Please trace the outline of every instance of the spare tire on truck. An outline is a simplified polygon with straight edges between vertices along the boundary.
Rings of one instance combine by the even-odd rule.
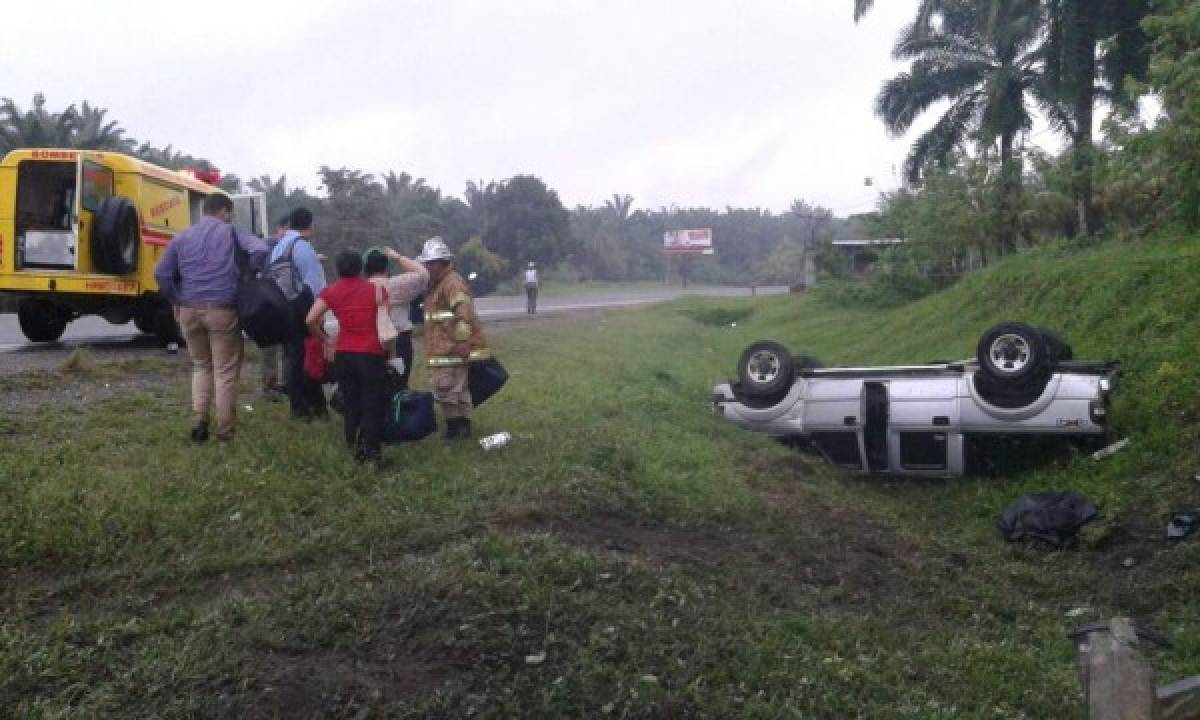
[[[17,311],[19,325],[26,338],[32,342],[55,342],[61,337],[70,319],[70,313],[63,308],[49,301],[32,298],[23,298],[18,302]]]
[[[96,209],[91,241],[91,252],[94,264],[100,272],[116,274],[127,274],[136,270],[140,241],[140,223],[135,205],[129,199],[121,196],[103,198]]]
[[[1051,375],[1051,360],[1046,336],[1043,331],[1023,323],[1005,322],[988,329],[981,337],[977,345],[977,358],[980,368],[974,379],[976,389],[985,400],[1000,407],[1011,408],[1022,407],[1031,403],[1041,395]],[[1062,345],[1056,347],[1056,352],[1063,352],[1065,344],[1054,337]]]

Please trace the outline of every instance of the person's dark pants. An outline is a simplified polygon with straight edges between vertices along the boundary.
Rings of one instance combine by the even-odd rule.
[[[286,391],[289,399],[292,418],[303,419],[328,416],[327,403],[321,384],[308,378],[303,369],[304,359],[304,340],[308,335],[304,319],[314,302],[311,293],[306,287],[303,293],[292,302],[295,315],[295,329],[292,338],[282,344]]]
[[[407,389],[409,386],[409,381],[414,359],[414,352],[412,340],[412,331],[399,332],[395,342],[396,356],[403,359],[405,368],[400,377],[400,389]]]
[[[366,353],[337,352],[335,363],[335,373],[344,402],[343,417],[345,439],[348,446],[354,450],[355,458],[360,461],[378,460],[381,456],[381,437],[385,406],[386,365],[384,356]]]
[[[538,286],[534,284],[529,284],[525,286],[527,298],[527,313],[532,314],[536,313],[536,307],[538,291]]]
[[[321,384],[308,378],[303,369],[304,359],[304,340],[305,334],[283,343],[286,389],[290,404],[291,414],[294,418],[302,418],[321,417],[327,415],[327,404]]]

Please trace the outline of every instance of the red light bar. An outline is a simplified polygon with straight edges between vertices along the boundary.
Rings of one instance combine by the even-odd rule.
[[[221,179],[221,172],[218,170],[193,170],[192,172],[194,177],[201,182],[203,182],[214,186],[219,184]]]

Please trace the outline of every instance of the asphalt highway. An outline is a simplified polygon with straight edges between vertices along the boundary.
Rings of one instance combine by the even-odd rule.
[[[132,324],[112,325],[100,317],[86,316],[71,322],[59,343],[37,344],[27,342],[20,330],[15,314],[0,314],[0,354],[36,354],[46,352],[61,353],[82,346],[97,348],[129,349],[158,347],[155,339],[141,334]],[[744,297],[750,295],[750,289],[745,287],[696,286],[686,289],[665,286],[660,290],[617,290],[560,295],[543,295],[538,302],[538,316],[551,316],[578,311],[633,306],[667,301],[690,295],[703,296]],[[483,318],[501,319],[526,316],[524,296],[490,296],[477,299],[477,308]],[[757,287],[756,294],[767,295],[786,293],[787,287]],[[0,366],[6,362],[0,358]]]

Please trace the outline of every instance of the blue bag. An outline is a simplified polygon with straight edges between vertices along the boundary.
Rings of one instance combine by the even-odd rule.
[[[392,393],[385,405],[385,415],[382,430],[382,441],[389,444],[418,441],[436,432],[437,426],[432,393],[404,389]]]

